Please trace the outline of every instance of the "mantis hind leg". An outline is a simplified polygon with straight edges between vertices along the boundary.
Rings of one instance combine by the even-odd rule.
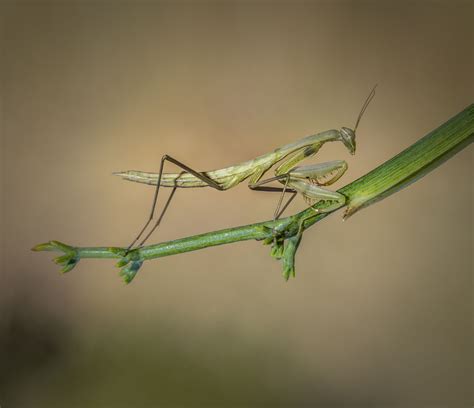
[[[147,221],[137,236],[127,248],[126,253],[130,251],[133,246],[140,238],[151,222],[153,220],[159,192],[161,185],[161,180],[163,173],[164,165],[166,161],[173,163],[185,171],[181,173],[189,173],[201,180],[211,187],[220,191],[224,190],[220,185],[206,175],[195,170],[168,155],[164,155],[161,160],[159,173],[151,209],[148,220]],[[139,247],[141,247],[156,229],[161,222],[177,189],[176,184],[172,190],[158,219],[153,227],[141,242],[140,241]]]

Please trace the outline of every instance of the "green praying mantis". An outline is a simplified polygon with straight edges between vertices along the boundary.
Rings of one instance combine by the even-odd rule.
[[[360,121],[367,107],[375,94],[376,84],[366,99],[357,118],[354,129],[343,127],[339,130],[333,129],[308,136],[250,160],[225,168],[203,172],[197,171],[168,155],[162,157],[158,174],[132,170],[113,173],[127,180],[150,185],[156,185],[151,210],[147,221],[136,237],[127,248],[126,253],[132,250],[134,245],[142,236],[154,218],[160,187],[166,187],[172,189],[162,210],[154,225],[140,242],[138,248],[143,246],[147,240],[160,224],[177,189],[184,188],[210,187],[220,191],[224,191],[236,186],[246,180],[250,189],[258,191],[279,192],[280,197],[273,216],[274,220],[279,218],[297,194],[301,194],[307,203],[316,213],[332,211],[344,205],[346,198],[343,194],[323,188],[336,182],[347,170],[347,163],[343,160],[337,160],[313,165],[297,166],[299,162],[315,155],[326,142],[341,141],[351,154],[355,154],[356,148],[356,131]],[[165,162],[171,162],[183,170],[179,173],[163,173]],[[280,164],[274,170],[274,177],[263,179],[264,175],[276,164]],[[316,209],[311,206],[323,200],[328,204],[322,209]],[[282,206],[283,200],[286,193],[292,193],[286,203]],[[272,182],[279,182],[282,187],[265,186]],[[300,221],[300,230],[305,220]]]

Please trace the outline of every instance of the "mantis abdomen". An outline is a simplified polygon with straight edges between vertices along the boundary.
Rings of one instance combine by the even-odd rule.
[[[213,180],[224,190],[231,188],[254,174],[262,174],[271,167],[275,161],[276,153],[270,153],[255,159],[232,166],[226,168],[203,172],[202,174]],[[160,186],[165,187],[191,188],[202,187],[207,187],[210,185],[194,175],[183,171],[180,173],[162,173]],[[157,185],[159,173],[155,173],[140,171],[131,170],[127,171],[114,173],[114,175],[118,175],[126,180],[151,185]]]

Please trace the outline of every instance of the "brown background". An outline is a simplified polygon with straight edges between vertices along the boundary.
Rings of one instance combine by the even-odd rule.
[[[472,148],[465,150],[414,185],[343,222],[338,213],[306,232],[297,256],[297,278],[285,284],[280,267],[261,243],[245,242],[147,262],[133,283],[125,287],[111,261],[85,260],[69,275],[60,276],[49,254],[28,251],[34,245],[54,238],[74,245],[127,245],[144,221],[152,198],[152,189],[111,177],[113,171],[129,169],[157,170],[159,159],[166,152],[203,171],[245,160],[312,133],[353,124],[365,97],[376,82],[380,87],[359,128],[357,156],[351,157],[341,144],[326,145],[312,162],[346,158],[350,168],[336,188],[372,169],[472,103],[472,4],[456,2],[392,3],[250,3],[13,3],[2,5],[2,228],[3,250],[0,335],[0,404],[4,407],[77,406],[95,407],[216,405],[225,406],[470,406],[472,379]],[[269,219],[277,197],[249,191],[244,185],[224,193],[206,189],[179,191],[166,220],[152,242]],[[289,213],[305,208],[298,198]]]

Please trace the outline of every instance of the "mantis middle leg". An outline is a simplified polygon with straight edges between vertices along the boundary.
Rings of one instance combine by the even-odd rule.
[[[256,191],[277,192],[281,192],[280,197],[276,208],[274,213],[273,220],[277,220],[297,195],[297,191],[288,187],[290,177],[289,173],[284,175],[277,176],[267,179],[261,180],[255,183],[251,183],[247,186],[251,189]],[[282,181],[284,179],[284,188],[278,187],[274,187],[262,186],[274,181]],[[281,207],[284,196],[286,192],[293,193],[282,208]]]

